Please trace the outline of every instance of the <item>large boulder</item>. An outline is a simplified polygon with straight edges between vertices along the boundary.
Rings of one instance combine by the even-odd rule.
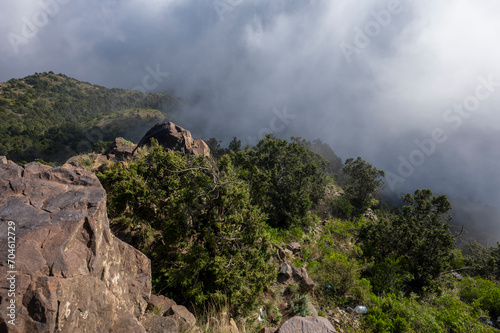
[[[171,316],[167,317],[161,316],[155,316],[147,314],[145,315],[141,322],[144,327],[148,333],[178,333],[179,329],[179,325],[177,321]]]
[[[114,237],[110,231],[106,211],[106,193],[96,177],[89,171],[61,168],[52,168],[35,162],[22,166],[1,162],[0,168],[0,252],[4,256],[8,255],[9,243],[15,237],[16,250],[11,252],[12,266],[8,266],[4,258],[0,262],[0,332],[146,332],[138,319],[144,314],[151,291],[151,268],[149,259],[139,251]],[[12,311],[7,308],[13,301],[16,308]],[[14,317],[15,326],[8,323]],[[12,234],[6,233],[10,224]]]
[[[155,314],[159,316],[163,316],[173,305],[177,305],[176,302],[164,296],[160,295],[154,295],[152,294],[149,299],[148,305],[147,307],[147,311]]]
[[[172,316],[179,324],[180,326],[187,327],[193,327],[196,323],[196,319],[194,315],[190,312],[188,311],[186,307],[179,305],[172,305],[170,308],[164,315],[168,316]]]
[[[132,157],[134,151],[136,147],[136,145],[128,141],[121,137],[117,137],[119,138],[115,138],[114,142],[109,146],[105,153],[106,156],[111,157],[115,157],[115,158],[123,160]]]
[[[210,150],[207,144],[202,139],[193,139],[190,132],[172,122],[168,122],[166,123],[159,123],[149,130],[141,140],[134,151],[138,148],[149,144],[153,138],[168,151],[179,151],[188,155],[193,155],[210,156]]]
[[[296,316],[286,321],[275,333],[336,333],[336,331],[332,324],[324,317],[302,317]]]
[[[108,165],[110,161],[109,161],[107,156],[93,153],[88,154],[80,155],[73,156],[68,159],[62,167],[69,169],[73,169],[88,170],[94,172],[100,171],[104,166]]]

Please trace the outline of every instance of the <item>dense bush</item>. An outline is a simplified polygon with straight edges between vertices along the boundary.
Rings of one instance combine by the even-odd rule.
[[[319,155],[309,150],[300,142],[289,142],[267,136],[267,138],[260,140],[255,149],[246,148],[245,150],[237,152],[232,151],[231,158],[240,171],[240,176],[249,182],[251,189],[252,202],[262,208],[268,215],[268,223],[274,227],[287,228],[291,226],[308,224],[306,217],[309,210],[315,206],[324,195],[327,178],[324,159]]]
[[[500,285],[494,282],[480,278],[468,278],[461,281],[460,288],[460,298],[466,302],[486,312],[495,321],[500,315]]]
[[[365,213],[367,209],[377,204],[379,202],[375,198],[379,190],[383,188],[383,178],[385,175],[384,171],[379,170],[359,157],[355,160],[352,158],[347,159],[343,168],[343,189],[346,197],[351,203],[354,208],[354,214],[359,215]]]
[[[126,217],[135,225],[144,224],[160,233],[151,248],[144,249],[152,259],[154,283],[154,290],[163,292],[181,302],[191,302],[197,305],[213,302],[230,304],[233,310],[251,306],[261,292],[275,277],[275,268],[268,263],[270,256],[270,241],[266,232],[265,217],[257,207],[251,204],[249,188],[239,181],[228,158],[223,158],[218,166],[201,157],[187,157],[177,153],[167,153],[159,145],[155,145],[127,167],[117,164],[99,177],[108,192],[110,216]]]
[[[467,272],[469,275],[478,276],[489,279],[500,281],[500,243],[495,247],[487,247],[474,241],[470,241],[465,247],[463,252],[465,261],[465,265],[469,268]]]
[[[406,292],[413,291],[417,292],[428,291],[436,287],[435,282],[442,272],[451,267],[454,258],[455,240],[449,230],[449,222],[451,218],[448,214],[451,206],[445,195],[434,196],[429,189],[415,191],[414,195],[406,194],[402,199],[405,205],[393,219],[383,219],[379,222],[369,222],[363,226],[358,236],[365,258],[372,260],[375,264],[374,269],[368,272],[368,276],[374,281],[374,285],[382,288],[378,292],[390,291],[394,288],[399,288],[399,284],[404,284]],[[377,282],[379,272],[392,275],[387,289],[383,290],[381,283]]]
[[[353,244],[354,235],[357,231],[358,226],[355,222],[351,222],[336,220],[331,220],[326,223],[320,238],[314,243],[312,256],[322,259],[318,260],[313,260],[308,263],[307,268],[311,276],[318,285],[317,292],[324,302],[330,304],[352,304],[364,302],[370,289],[369,281],[361,279],[362,263],[358,260],[360,253],[359,248]],[[346,244],[352,244],[347,247]]]
[[[384,297],[371,296],[367,314],[363,318],[365,325],[374,332],[448,332],[452,333],[475,332],[497,332],[493,327],[484,326],[481,322],[481,313],[472,307],[461,302],[457,296],[453,294],[448,294],[438,297],[431,301],[419,300],[414,297],[405,297],[389,294]]]
[[[354,207],[350,202],[348,199],[341,197],[336,197],[331,200],[330,205],[330,211],[332,212],[333,216],[344,219],[350,219],[354,214]]]

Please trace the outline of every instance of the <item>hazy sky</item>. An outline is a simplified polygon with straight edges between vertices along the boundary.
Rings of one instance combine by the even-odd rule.
[[[331,0],[98,0],[77,1],[73,0],[16,0],[2,3],[0,26],[0,82],[49,70],[102,86],[170,92],[188,104],[180,124],[205,138],[238,136],[245,144],[273,130],[277,136],[300,136],[310,139],[320,138],[331,145],[341,158],[361,156],[390,174],[389,182],[395,193],[428,187],[453,197],[470,198],[500,207],[500,112],[500,37],[500,2],[496,0],[415,1]]]

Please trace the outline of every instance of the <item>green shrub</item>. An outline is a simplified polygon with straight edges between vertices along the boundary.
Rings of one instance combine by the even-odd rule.
[[[481,324],[481,314],[472,307],[466,304],[461,302],[457,295],[450,293],[427,300],[414,297],[405,297],[389,294],[383,297],[378,297],[374,295],[370,295],[370,301],[368,305],[368,313],[361,318],[365,326],[375,332],[448,332],[452,333],[475,332],[496,332],[494,328]]]
[[[308,216],[310,210],[315,207],[324,196],[327,179],[326,162],[321,156],[306,148],[304,144],[297,139],[293,143],[280,139],[275,139],[269,135],[264,139],[260,140],[254,150],[246,146],[245,150],[236,152],[232,150],[230,156],[235,166],[239,168],[240,177],[248,181],[251,188],[252,202],[262,208],[268,216],[268,224],[274,227],[283,228],[289,228],[295,226],[306,226],[311,222]]]
[[[365,275],[369,278],[373,287],[373,291],[377,294],[394,293],[404,290],[405,285],[413,278],[405,269],[404,263],[405,257],[395,258],[388,257],[373,264],[365,271]]]
[[[128,140],[124,140],[123,142],[122,140],[122,145],[133,146],[134,146],[134,143]]]
[[[379,190],[384,188],[383,179],[385,172],[377,169],[365,161],[360,156],[355,160],[352,158],[347,159],[343,168],[344,180],[343,190],[346,197],[350,202],[354,208],[355,215],[360,215],[366,212],[367,209],[379,203],[375,198],[379,191]]]
[[[44,161],[43,159],[37,159],[39,158],[35,159],[35,161],[41,163],[41,164],[53,167],[55,167],[57,166],[53,163]]]
[[[438,286],[437,280],[442,273],[456,264],[455,239],[449,230],[451,204],[445,195],[433,196],[431,189],[415,190],[414,195],[408,194],[402,197],[404,205],[395,217],[364,223],[358,235],[358,241],[361,246],[363,255],[366,259],[374,262],[376,267],[382,268],[368,274],[369,278],[376,280],[384,279],[373,274],[381,273],[385,274],[385,268],[389,268],[396,284],[389,285],[389,290],[395,286],[398,290],[400,281],[404,283],[404,291],[421,293],[436,290]],[[375,281],[374,285],[382,286]]]
[[[318,242],[317,243],[321,253],[324,257],[334,251],[345,254],[351,257],[359,257],[361,254],[361,249],[354,243],[362,223],[348,220],[330,220],[325,223],[323,232]]]
[[[290,302],[290,306],[292,311],[293,316],[300,316],[305,317],[310,315],[311,313],[311,309],[309,305],[310,300],[309,299],[308,295],[304,294],[300,295]]]
[[[270,306],[266,306],[267,321],[272,325],[278,325],[282,320],[283,316],[280,311],[278,307],[276,305],[272,305]]]
[[[494,280],[500,280],[500,243],[495,247],[487,247],[474,241],[470,241],[465,247],[463,251],[466,266],[472,268],[467,271],[471,276],[479,276],[483,278]]]
[[[500,285],[494,282],[480,278],[466,278],[460,282],[460,296],[463,301],[471,305],[488,313],[491,318],[496,320],[496,318],[500,316]]]
[[[328,256],[323,258],[322,262],[308,266],[309,272],[311,276],[320,286],[318,291],[321,297],[325,298],[325,302],[330,303],[328,299],[337,303],[346,303],[350,304],[358,302],[363,302],[370,289],[369,284],[367,280],[360,280],[360,266],[356,260],[349,258],[345,255],[333,252]]]
[[[354,207],[347,198],[337,197],[331,200],[330,207],[333,216],[343,219],[349,219],[354,216],[353,215],[354,211]]]
[[[269,227],[266,229],[269,236],[272,240],[275,245],[280,245],[287,244],[293,241],[302,242],[303,237],[304,233],[303,228],[298,226],[289,229],[277,228]]]
[[[271,255],[271,242],[266,230],[265,217],[257,207],[251,204],[249,188],[239,181],[228,158],[222,157],[218,166],[203,157],[186,157],[177,152],[165,152],[162,147],[155,144],[127,166],[116,164],[98,176],[108,192],[108,206],[111,217],[121,217],[135,225],[146,224],[158,233],[157,239],[145,251],[152,258],[154,288],[181,302],[203,306],[209,302],[220,304],[230,304],[233,310],[253,307],[258,295],[276,278],[275,269],[269,262]]]
[[[81,157],[76,161],[85,169],[85,170],[90,171],[94,164],[94,161],[90,156],[86,155]]]

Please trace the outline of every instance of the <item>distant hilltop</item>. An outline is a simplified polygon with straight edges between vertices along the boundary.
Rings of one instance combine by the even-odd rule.
[[[122,89],[110,89],[74,79],[62,74],[48,72],[34,74],[21,79],[12,79],[4,83],[0,83],[0,130],[3,135],[0,138],[0,155],[4,155],[16,162],[24,162],[39,159],[54,162],[63,162],[71,156],[88,152],[99,147],[107,147],[111,141],[120,136],[133,141],[138,141],[147,130],[157,123],[169,120],[177,109],[180,102],[175,98],[164,94],[145,93]]]

